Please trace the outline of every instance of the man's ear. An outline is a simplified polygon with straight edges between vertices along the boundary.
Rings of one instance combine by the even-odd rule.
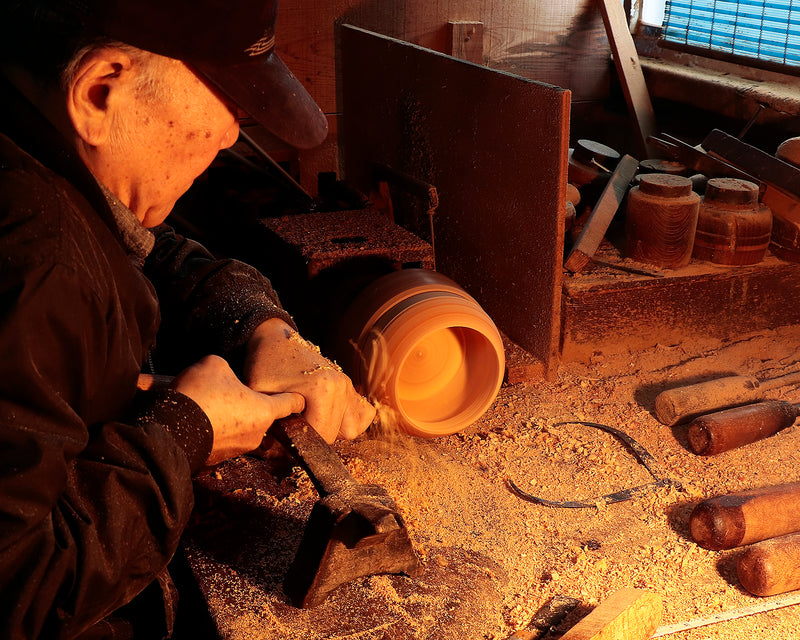
[[[130,56],[120,49],[108,47],[90,53],[80,64],[72,82],[67,91],[67,110],[73,126],[77,134],[86,144],[94,147],[101,146],[108,141],[111,133],[115,112],[132,96],[129,90],[133,82],[132,63]]]

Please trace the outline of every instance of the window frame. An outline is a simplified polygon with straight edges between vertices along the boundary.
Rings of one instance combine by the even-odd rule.
[[[789,64],[734,54],[720,50],[671,41],[664,38],[662,27],[646,24],[641,21],[641,8],[644,3],[657,3],[664,5],[666,0],[637,0],[639,15],[635,17],[635,29],[634,36],[637,41],[637,45],[645,51],[646,55],[664,59],[675,58],[669,52],[691,56],[694,62],[703,67],[703,59],[737,66],[761,70],[790,78],[800,77],[800,65]]]

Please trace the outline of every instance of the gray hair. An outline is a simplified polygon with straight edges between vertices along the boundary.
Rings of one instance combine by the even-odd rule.
[[[59,76],[59,83],[62,90],[66,91],[72,84],[81,65],[86,58],[95,52],[104,49],[118,49],[122,51],[131,59],[136,77],[136,89],[144,100],[150,102],[164,101],[170,94],[171,88],[169,83],[165,82],[168,66],[175,62],[171,59],[121,42],[106,39],[87,44],[76,51],[63,68]]]

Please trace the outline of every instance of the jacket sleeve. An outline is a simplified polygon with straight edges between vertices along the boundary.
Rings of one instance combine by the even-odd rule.
[[[255,328],[269,318],[280,318],[294,328],[293,319],[281,306],[277,295],[268,279],[256,269],[240,261],[217,259],[200,244],[177,234],[166,224],[153,229],[156,239],[155,245],[145,264],[144,271],[155,287],[159,297],[162,315],[162,325],[159,332],[159,352],[166,348],[184,366],[210,353],[229,358],[245,345]]]
[[[113,365],[126,342],[119,337],[121,325],[86,280],[69,267],[53,265],[32,268],[21,275],[0,272],[0,353],[0,516],[0,638],[71,638],[133,598],[161,572],[173,554],[193,506],[190,464],[203,454],[187,455],[181,445],[181,436],[170,435],[167,414],[194,410],[205,417],[187,397],[148,398],[146,411],[124,418],[118,408],[129,406],[135,391],[135,370]]]

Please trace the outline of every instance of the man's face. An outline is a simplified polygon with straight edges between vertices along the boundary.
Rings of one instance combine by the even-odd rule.
[[[140,86],[131,90],[132,98],[124,103],[115,121],[110,148],[98,178],[133,211],[147,228],[162,223],[180,196],[186,192],[195,180],[211,163],[219,151],[234,144],[239,132],[236,108],[212,89],[185,64],[175,60],[161,58],[153,72],[154,92]]]

